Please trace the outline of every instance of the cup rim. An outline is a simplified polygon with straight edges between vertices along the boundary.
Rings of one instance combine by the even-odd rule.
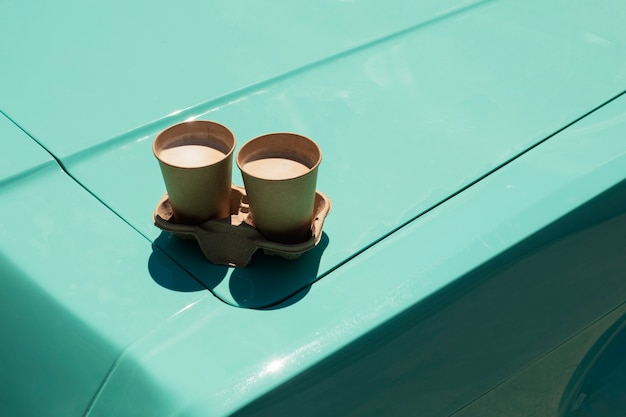
[[[236,147],[236,138],[233,132],[226,126],[217,122],[209,120],[188,120],[171,125],[159,132],[155,137],[152,144],[152,150],[155,157],[159,162],[168,166],[176,168],[185,168],[189,169],[190,168],[170,163],[164,160],[159,157],[159,152],[165,148],[157,149],[157,142],[167,134],[174,132],[184,126],[188,126],[192,124],[205,125],[212,125],[224,130],[228,136],[232,138],[232,145],[229,146],[228,152],[224,153],[224,157],[218,161],[209,164],[197,166],[193,168],[203,168],[221,163],[232,155]]]
[[[322,160],[322,151],[318,144],[312,139],[299,133],[289,132],[272,132],[257,136],[244,143],[237,153],[236,162],[238,167],[242,173],[253,178],[266,181],[288,181],[300,178],[309,174],[319,166]],[[299,140],[305,141],[312,145],[318,155],[314,164],[310,167],[302,161],[297,161],[307,165],[308,169],[307,172],[293,177],[278,179],[269,179],[252,174],[243,168],[244,164],[253,160],[263,159],[259,158],[242,160],[242,151],[245,153],[246,148],[253,146],[259,141],[272,137],[276,137],[278,136],[288,136],[295,137]]]

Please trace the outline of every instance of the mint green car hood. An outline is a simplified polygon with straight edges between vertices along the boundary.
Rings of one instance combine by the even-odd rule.
[[[390,385],[382,397],[394,401],[393,384],[404,377],[401,360],[369,383],[364,369],[351,375],[350,363],[384,363],[411,348],[448,366],[419,367],[422,356],[414,358],[413,370],[423,389],[406,395],[422,403],[424,415],[449,416],[606,316],[619,313],[625,298],[623,245],[610,232],[624,230],[623,216],[610,212],[611,227],[586,226],[585,232],[530,259],[575,252],[588,237],[598,249],[588,270],[605,280],[580,280],[569,288],[570,277],[547,268],[551,281],[529,273],[532,291],[517,287],[521,304],[494,323],[487,321],[509,292],[507,285],[519,284],[519,274],[493,275],[474,290],[451,296],[427,311],[413,309],[449,287],[453,294],[455,281],[624,180],[626,68],[626,11],[617,0],[573,2],[457,1],[440,2],[328,2],[302,5],[286,1],[267,3],[191,1],[174,5],[67,2],[34,6],[25,2],[5,2],[0,8],[0,137],[9,145],[0,165],[0,209],[11,214],[0,223],[0,269],[6,291],[0,325],[11,342],[2,344],[1,391],[14,393],[0,408],[9,414],[52,415],[229,415],[240,410],[271,410],[273,389],[285,404],[313,385],[338,403],[344,414],[358,413],[377,400],[376,387]],[[294,263],[258,255],[247,270],[213,265],[204,260],[195,242],[183,242],[154,227],[150,216],[165,189],[150,146],[157,132],[174,123],[195,119],[211,119],[231,127],[240,146],[254,136],[273,131],[293,131],[315,138],[324,152],[317,187],[334,202],[319,246]],[[350,403],[324,390],[325,378],[344,371],[339,381],[363,380],[345,394]],[[466,354],[484,369],[462,372],[449,359]],[[583,257],[567,272],[576,278],[586,271]],[[385,359],[368,353],[381,345],[390,346]],[[539,307],[523,319],[529,298]],[[405,338],[401,328],[415,322],[415,331]],[[579,303],[559,297],[563,287]],[[372,344],[364,335],[384,334]],[[499,331],[513,322],[511,333]],[[349,406],[363,399],[363,408]]]
[[[262,11],[235,3],[191,5],[187,8],[131,5],[123,14],[110,5],[31,8],[17,3],[9,5],[0,20],[10,35],[0,41],[3,56],[10,58],[0,85],[2,111],[58,159],[68,173],[137,231],[160,247],[228,304],[251,307],[269,306],[297,292],[392,232],[622,92],[626,86],[626,32],[620,11],[607,15],[601,7],[574,6],[566,2],[548,5],[453,1],[442,3],[402,3],[391,8],[359,2],[318,5],[307,10],[289,4],[272,4],[281,21],[254,18]],[[333,207],[320,248],[289,268],[283,280],[276,278],[274,261],[258,261],[255,270],[232,282],[232,270],[207,265],[195,249],[171,239],[152,225],[151,214],[165,188],[150,148],[155,133],[173,123],[196,118],[212,119],[228,125],[236,134],[239,146],[254,136],[273,131],[296,131],[318,141],[324,154],[317,187],[332,199]],[[60,25],[56,24],[69,8],[79,17]],[[264,17],[274,15],[263,6]],[[235,171],[234,183],[243,183]]]

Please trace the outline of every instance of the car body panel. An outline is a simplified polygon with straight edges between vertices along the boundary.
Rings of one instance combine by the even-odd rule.
[[[217,317],[206,317],[191,309],[130,348],[103,388],[90,416],[142,414],[141,410],[133,408],[141,399],[150,398],[145,415],[229,415],[249,403],[238,415],[403,415],[448,416],[585,330],[615,310],[623,312],[626,299],[626,150],[623,138],[626,133],[626,95],[612,103],[419,218],[309,288],[296,299],[270,310],[230,309],[221,305]]]
[[[4,151],[2,161],[0,165],[0,184],[5,185],[16,180],[20,177],[54,162],[54,158],[42,148],[34,142],[16,125],[9,119],[4,114],[0,113],[0,136],[3,140],[3,143],[8,149]]]
[[[3,341],[0,345],[0,414],[8,416],[51,415],[82,415],[121,352],[163,322],[192,305],[208,301],[219,302],[191,277],[183,273],[167,257],[152,249],[150,243],[71,179],[49,155],[6,119],[0,119],[0,130],[3,142],[12,144],[2,159],[21,171],[0,182],[0,210],[4,213],[0,228],[0,268],[2,281],[0,326]],[[153,280],[157,279],[165,284],[172,276],[172,270],[176,271],[178,291],[171,291]]]
[[[575,388],[581,382],[579,378],[594,369],[598,359],[598,353],[602,354],[607,342],[621,334],[623,351],[624,323],[626,316],[626,305],[622,305],[605,316],[588,328],[571,338],[494,388],[489,392],[455,414],[455,417],[468,417],[492,414],[505,415],[513,417],[530,415],[538,417],[551,416],[586,416],[591,412],[605,416],[619,416],[624,409],[623,381],[616,383],[609,378],[605,381],[596,384],[600,395],[596,392],[599,401],[593,399],[593,393],[589,393],[591,398],[581,397]],[[623,354],[619,354],[610,365],[615,369],[623,368],[625,361]],[[589,401],[601,409],[590,410],[588,406]],[[603,388],[612,391],[608,396]]]
[[[612,19],[588,14],[585,3],[560,7],[543,2],[532,7],[503,1],[477,7],[391,38],[285,78],[186,111],[168,119],[168,123],[197,118],[210,118],[226,124],[235,132],[241,146],[248,138],[269,131],[297,131],[316,139],[324,153],[317,187],[332,199],[334,207],[325,224],[326,236],[320,247],[277,280],[274,260],[263,261],[245,272],[207,264],[192,246],[171,238],[154,227],[149,216],[165,189],[150,147],[157,130],[142,129],[104,146],[63,159],[64,166],[74,177],[145,236],[154,241],[224,301],[234,306],[265,307],[287,298],[396,229],[622,92],[626,83],[626,29],[618,12]],[[587,37],[599,32],[607,42],[592,42]],[[243,184],[237,171],[233,182]]]
[[[188,0],[174,4],[163,2],[107,2],[68,0],[52,3],[28,3],[10,0],[3,2],[0,22],[3,32],[0,47],[4,65],[0,86],[3,110],[60,159],[187,108],[284,74],[390,35],[479,3],[475,0],[401,1],[390,8],[387,4],[371,0],[355,2],[325,1],[307,5],[281,0],[269,4],[243,0],[198,1]]]
[[[172,5],[66,2],[44,5],[7,1],[1,6],[0,25],[7,35],[0,38],[0,139],[9,146],[0,154],[0,271],[3,279],[0,356],[0,415],[106,416],[319,414],[344,415],[485,415],[485,410],[501,409],[514,389],[531,389],[553,358],[569,357],[550,391],[532,398],[558,416],[575,396],[566,383],[595,339],[623,317],[626,298],[625,192],[626,164],[626,15],[619,1],[402,2],[394,5],[370,2],[332,2],[307,7],[284,1],[268,6],[245,1]],[[317,187],[334,201],[320,246],[295,263],[258,256],[247,270],[215,266],[204,260],[194,242],[183,242],[153,227],[150,216],[164,189],[150,143],[158,131],[172,123],[197,118],[213,119],[233,128],[241,146],[248,138],[273,130],[291,130],[311,136],[321,145],[324,155]],[[530,410],[520,399],[518,411]]]

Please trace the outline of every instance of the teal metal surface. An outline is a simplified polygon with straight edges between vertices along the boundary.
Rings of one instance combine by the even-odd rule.
[[[608,377],[592,388],[583,385],[585,390],[579,390],[587,375],[596,373],[600,370],[595,365],[601,365],[605,357],[605,348],[609,342],[618,339],[620,327],[626,317],[626,303],[600,319],[583,331],[577,334],[518,372],[453,415],[457,417],[476,417],[488,415],[504,415],[512,417],[524,417],[528,416],[543,417],[560,417],[578,415],[611,417],[620,415],[625,408],[618,403],[623,400],[624,382]],[[614,357],[610,368],[603,368],[609,372],[614,371],[619,374],[623,358]],[[591,413],[589,405],[602,407],[604,412]]]
[[[228,125],[238,137],[238,149],[248,138],[270,131],[297,131],[317,140],[324,153],[317,187],[333,200],[333,209],[325,223],[326,235],[320,247],[295,265],[263,257],[243,271],[214,266],[205,262],[194,244],[173,239],[152,226],[150,214],[165,189],[150,147],[157,130],[143,129],[107,147],[81,153],[63,160],[68,170],[134,227],[168,253],[224,301],[235,306],[264,307],[287,298],[381,238],[626,89],[626,28],[620,7],[611,14],[587,11],[587,3],[553,2],[497,2],[477,7],[401,34],[301,72],[186,111],[168,122],[197,118],[213,119]],[[615,2],[605,1],[603,7],[616,7]],[[240,174],[236,171],[233,178],[241,185]]]
[[[0,119],[0,130],[3,145],[10,144],[0,155],[2,173],[6,178],[0,181],[0,276],[2,283],[0,294],[0,326],[2,337],[0,347],[0,416],[78,416],[84,413],[108,372],[125,348],[184,310],[219,302],[193,279],[179,270],[167,257],[151,249],[150,243],[68,177],[46,152],[6,119]]]
[[[9,182],[16,180],[21,176],[26,175],[30,172],[40,169],[54,161],[53,157],[38,145],[17,126],[0,112],[0,141],[6,149],[0,153],[2,162],[0,165],[0,186]]]
[[[577,416],[602,415],[607,417],[612,416],[616,417],[626,409],[626,397],[623,392],[626,385],[626,337],[626,314],[618,320],[600,337],[581,362],[572,379],[570,389],[561,408],[565,411],[564,415],[572,417]]]
[[[174,5],[78,2],[73,0],[38,5],[10,0],[0,4],[0,143],[0,277],[3,285],[0,294],[0,415],[39,416],[372,415],[483,416],[500,409],[503,415],[555,416],[580,411],[582,391],[594,396],[586,404],[595,407],[619,382],[588,390],[591,350],[626,314],[626,17],[620,1],[467,1],[421,2],[327,1],[309,6],[281,0],[268,3],[188,1]],[[153,227],[150,216],[164,189],[150,146],[155,133],[173,123],[194,118],[213,119],[232,127],[240,147],[247,139],[269,131],[290,130],[315,138],[324,152],[318,187],[334,201],[320,246],[295,263],[259,256],[247,270],[207,264],[193,242],[181,242]]]
[[[85,2],[80,0],[28,3],[17,0],[6,0],[0,6],[2,73],[0,88],[3,110],[60,158],[103,142],[141,126],[196,105],[286,73],[453,12],[480,2],[475,0],[411,1],[396,2],[393,6],[373,0],[350,2],[327,0],[306,4],[277,0],[267,3],[239,0],[160,2]]]
[[[129,348],[103,387],[89,415],[231,415],[357,415],[400,415],[449,416],[581,332],[594,331],[595,322],[614,311],[623,315],[626,298],[626,147],[626,96],[621,97],[421,217],[334,272],[332,278],[321,280],[291,301],[268,311],[233,309],[220,304],[209,317],[197,309],[185,312]]]

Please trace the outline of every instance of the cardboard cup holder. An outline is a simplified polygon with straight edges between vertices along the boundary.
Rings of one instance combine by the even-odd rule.
[[[230,217],[218,219],[210,219],[199,225],[179,224],[175,221],[171,204],[167,193],[163,195],[153,214],[153,222],[158,228],[172,233],[181,239],[196,239],[203,254],[211,263],[239,267],[247,266],[255,252],[260,249],[267,255],[278,256],[290,260],[294,260],[313,248],[320,242],[324,220],[331,208],[331,200],[320,192],[316,191],[310,238],[300,243],[291,244],[275,242],[268,240],[255,228],[247,200],[246,190],[242,187],[231,185]]]

